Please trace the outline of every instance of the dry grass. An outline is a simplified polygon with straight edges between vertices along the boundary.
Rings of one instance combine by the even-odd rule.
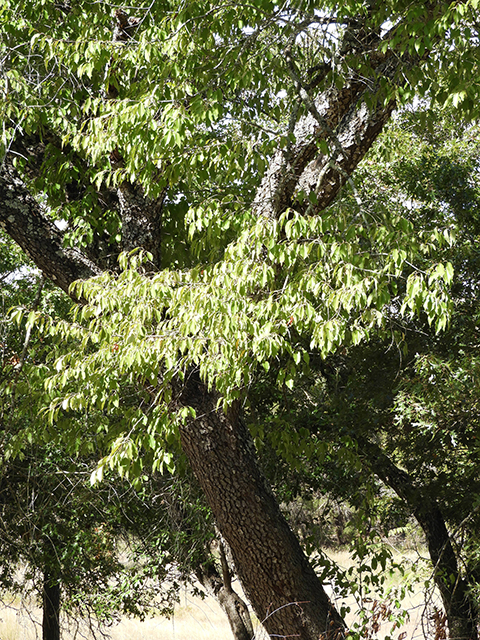
[[[156,618],[147,620],[142,623],[134,620],[124,620],[111,631],[112,640],[179,640],[196,639],[201,640],[222,639],[231,639],[231,634],[228,622],[220,607],[214,599],[208,598],[204,600],[190,596],[188,593],[184,592],[172,618],[168,620],[164,618]]]
[[[216,601],[211,598],[202,599],[191,596],[186,590],[181,592],[180,601],[171,620],[159,617],[142,621],[125,619],[108,630],[108,636],[114,640],[231,640],[232,636],[227,619]],[[41,637],[40,612],[37,608],[28,613],[18,607],[0,608],[0,640],[36,640]],[[417,640],[430,635],[422,626],[422,615],[424,608],[424,595],[419,588],[415,594],[407,596],[402,603],[402,607],[410,611],[410,619],[400,628],[391,633],[391,624],[380,615],[377,617],[381,628],[370,636],[381,640],[391,634],[393,640],[398,640],[402,633],[406,632],[405,640]],[[347,569],[353,565],[348,553],[338,553],[328,554],[343,568]],[[352,613],[358,610],[358,602],[353,598],[349,598],[344,604],[351,605],[352,612],[346,617],[349,625],[359,618]],[[83,638],[91,639],[92,635],[85,631],[81,633],[65,633],[61,640],[79,640]],[[402,580],[401,575],[392,575],[389,586],[396,587],[401,586]],[[374,600],[363,604],[369,609],[374,609],[380,614],[380,604],[375,604]],[[266,640],[266,635],[257,624],[256,640]],[[418,558],[411,554],[404,558],[405,563],[415,562]],[[363,637],[369,638],[368,627]]]
[[[180,603],[176,606],[174,616],[170,619],[159,617],[147,619],[143,622],[135,619],[125,619],[107,630],[107,636],[113,640],[231,640],[232,636],[228,622],[218,603],[212,598],[202,599],[198,597],[193,597],[186,591],[181,594]],[[41,610],[32,607],[28,612],[17,605],[8,607],[0,610],[0,640],[38,640],[41,636]],[[90,632],[81,629],[76,631],[64,632],[61,640],[79,640],[85,638],[89,640],[93,637]],[[264,633],[260,628],[254,640],[264,640]]]
[[[0,609],[0,640],[33,640],[41,635],[41,628],[35,620],[35,610],[30,614],[17,605],[12,604],[4,608]]]

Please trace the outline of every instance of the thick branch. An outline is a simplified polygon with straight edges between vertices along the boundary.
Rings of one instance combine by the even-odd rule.
[[[259,215],[276,218],[287,208],[291,205],[293,193],[304,170],[319,154],[318,142],[326,137],[327,131],[335,129],[345,114],[351,109],[351,105],[356,103],[364,87],[358,79],[348,84],[341,89],[332,89],[325,93],[317,103],[316,107],[325,124],[322,128],[312,114],[300,119],[294,130],[296,142],[285,151],[279,150],[274,156],[269,166],[256,195],[254,206]]]
[[[318,157],[306,167],[297,185],[297,189],[307,194],[313,190],[317,196],[317,203],[314,207],[316,211],[321,211],[331,204],[342,187],[348,180],[359,163],[363,159],[389,119],[397,103],[392,99],[386,107],[380,106],[372,112],[365,104],[347,116],[339,128],[334,140],[334,151],[330,157],[322,156]]]
[[[198,568],[196,572],[197,577],[202,586],[216,598],[224,611],[229,621],[233,636],[235,640],[252,640],[255,636],[250,614],[247,605],[239,595],[232,589],[229,575],[227,576],[223,570],[223,576],[221,576],[212,562],[210,562]]]
[[[313,190],[317,195],[316,212],[320,211],[330,204],[368,151],[390,117],[396,105],[393,97],[384,105],[386,94],[380,90],[379,79],[394,81],[400,69],[420,63],[420,57],[397,56],[390,52],[383,54],[374,49],[368,54],[371,66],[370,77],[360,76],[354,72],[340,89],[334,87],[325,91],[314,99],[310,96],[308,88],[303,85],[289,50],[286,50],[286,63],[300,99],[308,109],[308,115],[300,119],[293,131],[296,142],[285,149],[279,149],[273,158],[261,183],[254,202],[254,207],[259,215],[276,218],[294,203],[296,193],[303,190],[307,193]],[[332,150],[329,157],[323,156],[319,149],[319,141],[326,141]],[[372,103],[373,107],[367,109],[366,102]]]
[[[22,168],[22,174],[30,180],[47,179],[45,164],[53,147],[58,154],[62,154],[62,159],[72,162],[79,170],[80,177],[64,183],[65,195],[65,204],[81,201],[87,190],[93,187],[90,181],[88,163],[68,145],[63,144],[59,136],[50,130],[43,130],[41,135],[36,132],[32,132],[27,135],[18,133],[9,146],[8,152],[12,159],[17,156],[26,160]],[[114,245],[106,231],[93,229],[93,240],[83,250],[87,258],[103,269],[116,269],[118,265],[117,260],[120,247]],[[110,210],[119,210],[119,204],[118,197],[114,188],[101,187],[100,189],[96,189],[97,197],[96,205],[101,215]]]
[[[40,205],[31,195],[10,163],[6,162],[0,172],[0,224],[7,234],[12,237],[42,271],[45,275],[66,292],[73,281],[80,279],[87,279],[100,273],[100,268],[77,249],[63,247],[63,234],[47,216],[43,213]]]

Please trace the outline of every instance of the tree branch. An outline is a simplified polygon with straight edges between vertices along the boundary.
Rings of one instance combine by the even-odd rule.
[[[87,279],[102,272],[99,267],[77,249],[63,247],[63,234],[56,226],[44,213],[40,205],[32,196],[9,161],[7,160],[0,172],[0,225],[10,237],[17,242],[43,273],[67,293],[71,283],[79,279]]]

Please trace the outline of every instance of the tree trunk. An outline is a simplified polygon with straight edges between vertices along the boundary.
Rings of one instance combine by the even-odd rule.
[[[456,556],[441,512],[436,504],[431,504],[427,499],[426,506],[418,506],[414,512],[415,517],[421,526],[426,536],[429,552],[434,568],[434,576],[435,582],[440,592],[446,615],[450,640],[477,640],[478,636],[475,611],[476,607],[473,601],[471,589],[467,581],[460,575]]]
[[[197,577],[204,588],[216,598],[228,619],[233,636],[235,640],[251,640],[255,637],[250,613],[246,604],[243,600],[233,589],[231,585],[231,577],[228,568],[225,563],[223,550],[221,548],[222,562],[222,576],[220,576],[215,566],[211,563],[204,565],[197,570]]]
[[[197,375],[192,375],[184,387],[177,379],[173,384],[181,390],[177,393],[179,404],[193,406],[200,417],[185,424],[181,429],[182,446],[216,519],[220,531],[231,549],[238,576],[257,616],[270,634],[295,635],[302,640],[318,640],[320,635],[330,638],[342,637],[345,632],[344,622],[333,606],[281,512],[274,496],[258,467],[250,435],[238,416],[232,413],[229,417],[216,409],[217,395],[208,391]],[[6,230],[29,254],[42,270],[67,292],[74,279],[95,276],[100,270],[78,251],[63,249],[61,233],[43,214],[36,200],[30,195],[13,168],[6,163],[0,178],[0,221]],[[7,197],[2,200],[2,189]]]
[[[43,581],[43,612],[42,635],[43,640],[60,640],[60,585],[56,579],[51,574],[48,569],[45,569]]]
[[[188,405],[196,410],[196,418],[187,421],[180,429],[182,446],[212,509],[220,531],[230,547],[237,574],[257,616],[272,637],[294,637],[304,640],[317,640],[320,636],[331,639],[344,637],[346,629],[343,621],[329,599],[295,536],[281,513],[277,502],[257,464],[252,440],[238,413],[232,410],[228,416],[216,408],[216,398],[201,381],[197,373],[192,372],[184,386],[175,389],[178,405]]]
[[[428,495],[422,488],[415,485],[407,473],[398,467],[374,444],[362,439],[359,443],[359,448],[366,456],[367,463],[377,476],[386,484],[391,487],[408,506],[425,534],[430,556],[434,569],[434,579],[440,593],[445,610],[449,632],[449,637],[453,640],[478,640],[477,617],[477,608],[473,599],[470,586],[460,573],[457,560],[443,516],[437,502]]]

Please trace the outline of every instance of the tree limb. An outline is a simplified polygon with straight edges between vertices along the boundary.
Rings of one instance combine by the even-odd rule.
[[[8,235],[13,238],[34,262],[40,270],[66,292],[74,281],[80,279],[87,279],[102,272],[100,268],[78,249],[63,247],[63,234],[53,222],[45,215],[40,205],[30,193],[14,168],[7,159],[0,171],[0,225]]]

